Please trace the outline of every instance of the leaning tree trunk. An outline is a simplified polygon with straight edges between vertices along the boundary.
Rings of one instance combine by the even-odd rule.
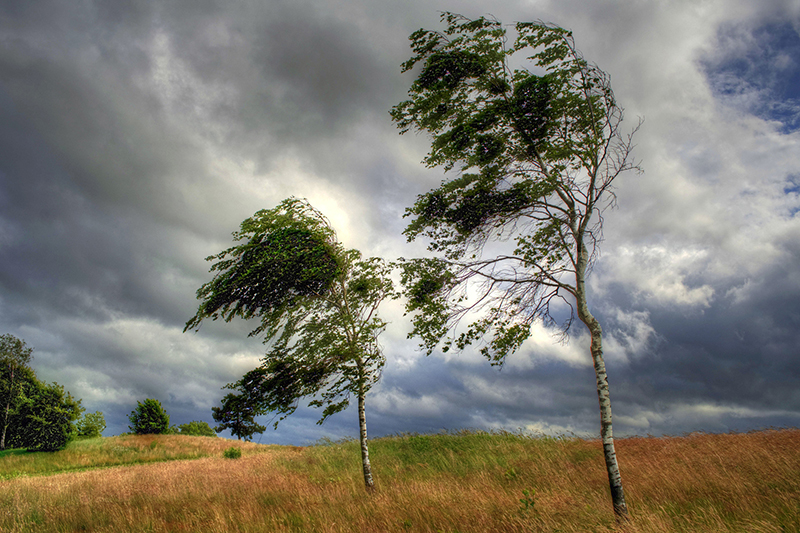
[[[602,340],[602,329],[600,324],[590,312],[586,298],[585,273],[588,257],[585,249],[580,251],[576,277],[576,289],[577,311],[579,319],[587,326],[591,335],[591,354],[596,377],[596,382],[601,418],[601,436],[612,501],[614,512],[618,520],[628,520],[628,512],[614,445],[612,426],[612,414],[607,375],[603,357]]]
[[[360,441],[362,464],[365,486],[368,491],[374,491],[375,487],[372,475],[368,448],[365,409],[365,396],[363,384],[359,384],[358,397],[358,407],[360,434]]]

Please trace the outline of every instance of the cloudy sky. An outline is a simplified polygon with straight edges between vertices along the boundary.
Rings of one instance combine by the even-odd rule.
[[[143,398],[159,398],[176,424],[211,419],[211,409],[225,393],[220,388],[256,366],[265,349],[259,339],[247,338],[250,324],[206,323],[196,334],[181,331],[198,306],[194,291],[211,277],[204,258],[227,247],[241,220],[292,195],[307,198],[330,218],[345,246],[390,259],[425,254],[424,243],[405,243],[403,210],[444,178],[442,171],[419,164],[428,148],[425,136],[399,135],[387,111],[404,98],[413,75],[400,72],[400,63],[409,57],[408,34],[419,28],[440,28],[439,11],[448,10],[474,17],[491,13],[503,22],[547,20],[572,29],[584,55],[608,72],[631,128],[643,116],[635,153],[645,171],[617,181],[618,208],[606,213],[605,243],[590,281],[592,309],[604,324],[616,435],[735,431],[800,424],[800,4],[797,0],[597,0],[506,0],[502,2],[404,0],[110,1],[6,0],[0,4],[0,332],[19,336],[35,349],[32,365],[40,379],[61,383],[91,411],[104,411],[110,435],[127,430],[127,415]],[[383,379],[367,398],[370,435],[479,428],[524,429],[549,433],[599,434],[598,404],[586,336],[580,323],[564,346],[543,328],[499,371],[474,354],[424,356],[406,336],[410,326],[397,301],[382,310],[391,324],[381,339],[387,358]],[[357,436],[357,415],[352,408],[317,426],[318,412],[303,407],[260,442],[305,444],[321,437]]]

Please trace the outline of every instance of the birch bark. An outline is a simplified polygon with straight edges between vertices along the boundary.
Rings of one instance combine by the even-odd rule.
[[[365,406],[365,396],[363,388],[363,384],[360,384],[358,394],[358,409],[360,436],[360,445],[361,449],[362,465],[365,486],[370,492],[375,490],[374,482],[372,474],[368,448]]]
[[[580,250],[576,273],[576,290],[577,312],[579,318],[590,331],[591,339],[591,355],[595,372],[600,411],[601,425],[601,437],[614,512],[618,520],[627,520],[628,514],[620,472],[615,451],[612,423],[612,413],[608,381],[603,355],[601,325],[589,310],[586,296],[585,279],[585,273],[588,262],[588,253],[583,245]]]

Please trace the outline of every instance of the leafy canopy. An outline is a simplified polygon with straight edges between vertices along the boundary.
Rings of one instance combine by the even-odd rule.
[[[103,414],[100,410],[93,413],[85,413],[83,417],[76,423],[77,436],[82,437],[100,437],[106,428],[106,422]]]
[[[33,348],[29,347],[24,341],[10,334],[0,335],[0,364],[10,368],[17,368],[29,365],[33,352]]]
[[[19,410],[24,422],[17,435],[12,440],[12,447],[25,447],[31,451],[57,451],[63,449],[76,435],[74,424],[82,412],[81,401],[73,398],[69,392],[65,391],[63,386],[56,383],[46,384],[41,382],[37,379],[26,392],[26,404]]]
[[[201,287],[196,296],[202,300],[197,313],[186,325],[186,329],[198,328],[203,319],[257,318],[260,322],[250,335],[264,334],[264,342],[270,346],[262,365],[229,387],[239,392],[224,400],[220,418],[226,410],[235,413],[242,406],[276,414],[280,420],[293,413],[301,397],[313,397],[310,405],[323,408],[321,423],[329,416],[346,408],[351,393],[365,393],[378,378],[384,360],[376,338],[386,325],[377,315],[378,306],[385,298],[395,296],[390,274],[392,266],[379,258],[364,259],[359,251],[342,247],[327,219],[305,200],[289,198],[273,209],[259,211],[255,216],[244,221],[233,237],[242,243],[207,259],[217,261],[210,269],[216,273],[214,279]]]
[[[441,15],[448,27],[442,32],[421,29],[410,36],[414,56],[403,65],[404,71],[419,68],[406,100],[392,108],[391,115],[403,134],[412,129],[430,134],[432,146],[424,161],[429,167],[442,166],[447,172],[457,168],[458,174],[422,196],[405,213],[411,220],[404,233],[410,241],[421,236],[429,239],[429,249],[440,254],[440,258],[405,261],[403,281],[409,296],[407,310],[413,314],[414,335],[418,335],[429,352],[470,312],[485,311],[462,334],[448,338],[442,349],[462,348],[491,332],[492,342],[481,351],[498,365],[529,336],[531,323],[538,318],[554,325],[551,304],[565,304],[570,311],[562,326],[566,332],[572,321],[572,303],[601,236],[602,211],[612,200],[611,183],[621,172],[637,167],[629,161],[632,135],[621,136],[622,111],[616,104],[607,74],[581,57],[568,30],[539,22],[515,24],[515,37],[510,41],[507,27],[488,17],[471,20],[451,12]],[[483,254],[491,240],[493,253]]]
[[[152,399],[146,399],[142,402],[137,402],[137,406],[128,416],[131,426],[128,428],[137,435],[150,434],[168,434],[170,430],[169,422],[170,418],[158,400]]]
[[[284,201],[277,209],[260,211],[242,223],[239,231],[233,234],[235,241],[247,241],[206,259],[214,262],[211,271],[217,273],[212,281],[203,285],[196,294],[202,302],[196,315],[188,321],[184,330],[199,328],[201,321],[206,318],[230,320],[237,316],[244,319],[260,317],[263,323],[250,334],[254,335],[266,330],[267,337],[272,337],[276,331],[273,327],[282,325],[296,307],[325,293],[335,280],[339,270],[334,234],[326,219],[306,202],[292,198]]]
[[[177,427],[180,435],[197,436],[216,437],[216,434],[206,421],[192,421],[185,424],[181,424]]]
[[[251,440],[254,434],[264,433],[266,427],[255,422],[255,417],[264,414],[258,404],[258,398],[251,402],[241,395],[233,394],[228,394],[222,399],[220,407],[212,407],[213,420],[219,424],[213,429],[218,433],[230,428],[230,433],[240,439]]]

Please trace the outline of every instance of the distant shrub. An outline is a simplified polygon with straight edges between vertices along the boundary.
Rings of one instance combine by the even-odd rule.
[[[182,424],[178,426],[179,434],[183,435],[216,437],[216,434],[206,421],[193,421],[187,424]]]
[[[223,457],[230,459],[239,459],[242,454],[241,449],[236,447],[230,447],[223,452]]]
[[[128,416],[131,423],[129,427],[133,433],[140,435],[145,434],[163,434],[168,433],[170,429],[169,422],[169,416],[161,405],[159,401],[154,399],[147,399],[143,402],[137,402],[137,408]]]
[[[100,437],[106,428],[106,422],[103,413],[99,411],[92,413],[86,413],[76,424],[77,436],[82,437]]]

